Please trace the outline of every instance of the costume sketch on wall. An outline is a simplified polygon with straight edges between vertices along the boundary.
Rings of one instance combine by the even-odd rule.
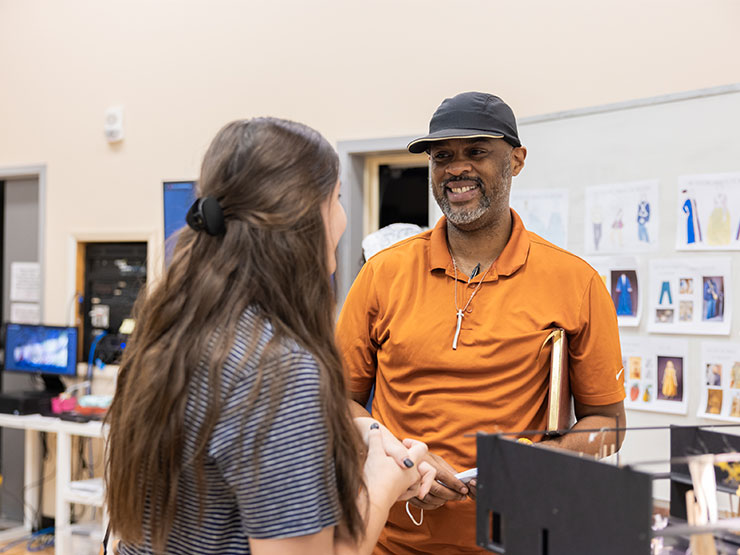
[[[697,411],[697,416],[707,418],[740,422],[740,342],[718,341],[702,341],[701,346],[701,364],[704,374],[701,384],[701,396]]]
[[[626,399],[625,408],[647,411],[686,414],[688,410],[688,394],[691,377],[687,375],[688,341],[681,339],[653,338],[632,335],[621,337],[621,342],[625,379]]]
[[[510,205],[520,216],[527,230],[535,233],[550,242],[562,248],[567,249],[568,231],[568,189],[527,189],[513,188],[510,195]]]
[[[598,272],[611,296],[614,304],[618,319],[618,326],[623,327],[634,327],[639,326],[642,315],[642,289],[640,281],[641,268],[636,257],[590,257],[586,260]]]
[[[585,253],[590,254],[616,254],[654,251],[658,248],[659,210],[659,182],[655,180],[642,181],[616,184],[588,186],[585,190],[585,214],[584,223]]]
[[[678,178],[676,248],[680,250],[740,250],[740,173],[725,173],[688,176],[682,176]]]
[[[648,288],[648,331],[662,333],[726,335],[730,333],[732,300],[731,261],[729,257],[711,256],[692,258],[655,259],[650,261]]]

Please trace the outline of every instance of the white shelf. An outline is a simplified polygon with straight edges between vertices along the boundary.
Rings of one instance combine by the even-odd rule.
[[[100,532],[101,537],[107,523],[107,516],[104,509],[104,499],[102,478],[71,482],[72,437],[77,436],[106,438],[108,429],[99,420],[83,423],[64,421],[57,418],[37,415],[18,415],[0,414],[0,427],[26,430],[24,482],[24,522],[22,527],[0,532],[0,538],[4,539],[30,532],[38,501],[36,490],[31,485],[37,485],[41,475],[41,443],[38,437],[39,432],[56,433],[57,442],[56,497],[56,509],[55,513],[56,525],[55,555],[78,555],[82,553],[76,546],[70,522],[70,504],[81,504],[103,508],[103,520]]]
[[[69,503],[84,504],[99,507],[103,507],[104,497],[104,488],[102,478],[94,478],[90,479],[70,482],[68,487],[64,491],[64,500]]]

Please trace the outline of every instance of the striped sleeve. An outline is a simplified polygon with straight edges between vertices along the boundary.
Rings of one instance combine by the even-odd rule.
[[[319,392],[319,370],[314,359],[307,352],[295,350],[283,353],[276,362],[265,367],[263,380],[253,408],[246,415],[243,408],[255,380],[248,379],[238,385],[226,401],[225,409],[209,443],[209,455],[213,457],[236,498],[245,535],[256,538],[281,538],[313,534],[328,526],[337,525],[339,503],[333,465],[327,457],[328,437],[323,418]],[[268,389],[278,372],[286,376],[280,391],[276,395],[277,410],[270,419]],[[260,431],[264,434],[259,450],[259,462],[255,454],[255,444]]]

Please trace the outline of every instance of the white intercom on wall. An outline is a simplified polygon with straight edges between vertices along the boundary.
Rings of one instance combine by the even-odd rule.
[[[111,143],[120,141],[124,138],[123,125],[123,106],[115,106],[107,109],[105,113],[104,126],[104,132],[107,140]]]

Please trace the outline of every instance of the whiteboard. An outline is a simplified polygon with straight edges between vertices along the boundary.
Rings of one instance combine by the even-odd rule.
[[[533,118],[522,119],[519,124],[520,138],[528,150],[525,168],[513,181],[512,189],[567,188],[569,193],[567,249],[587,259],[584,232],[585,191],[588,186],[655,180],[659,181],[659,204],[660,212],[658,245],[654,252],[634,254],[646,269],[652,258],[707,257],[718,253],[676,251],[677,215],[677,190],[679,177],[687,175],[740,172],[740,84]],[[627,410],[628,426],[711,424],[715,422],[697,416],[704,373],[701,368],[701,343],[708,340],[740,342],[740,252],[727,250],[720,255],[730,259],[732,275],[732,311],[735,315],[729,335],[708,338],[700,335],[672,335],[647,333],[647,317],[635,328],[620,328],[621,337],[683,338],[688,342],[688,360],[684,385],[688,392],[688,411],[686,415],[665,414]],[[669,432],[639,431],[627,434],[621,455],[623,462],[666,459],[669,454]],[[668,499],[668,487],[665,481],[656,483],[655,494],[657,498]],[[668,470],[665,466],[645,468],[650,471]],[[740,433],[740,427],[722,431]]]

